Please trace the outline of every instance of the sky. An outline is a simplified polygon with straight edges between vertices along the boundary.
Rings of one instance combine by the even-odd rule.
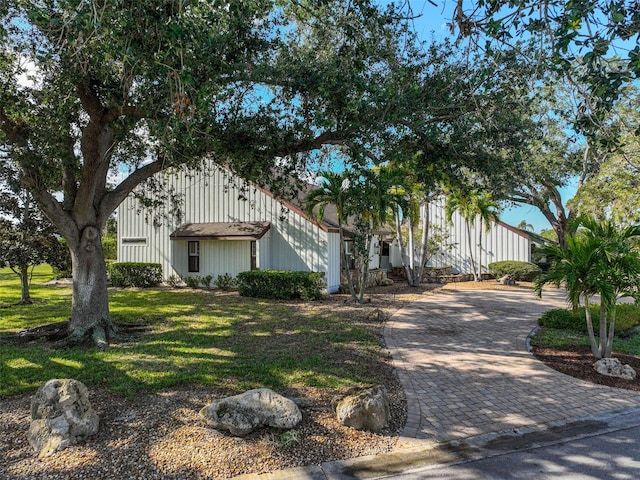
[[[426,0],[408,0],[412,10],[417,17],[413,20],[415,31],[421,39],[427,41],[433,38],[437,40],[447,38],[452,35],[447,24],[450,21],[455,4],[455,0],[435,0],[436,6]],[[501,221],[516,227],[523,219],[529,224],[533,225],[535,233],[543,229],[551,229],[551,225],[537,208],[527,205],[519,206],[506,206],[500,216]],[[568,200],[576,194],[576,185],[574,184],[560,190],[564,201]]]

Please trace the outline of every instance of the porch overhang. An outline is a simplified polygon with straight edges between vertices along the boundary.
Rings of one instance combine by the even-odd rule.
[[[211,223],[188,223],[177,228],[170,236],[170,240],[258,240],[264,236],[271,227],[271,222],[213,222]]]

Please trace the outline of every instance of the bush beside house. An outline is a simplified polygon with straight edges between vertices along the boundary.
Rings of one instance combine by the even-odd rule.
[[[508,275],[517,281],[534,281],[542,272],[541,268],[533,263],[518,261],[500,261],[498,262],[490,263],[488,266],[490,273],[497,278],[500,278]]]
[[[253,270],[239,273],[237,277],[237,283],[239,291],[242,296],[283,299],[298,298],[305,300],[313,300],[320,299],[326,286],[324,282],[324,272],[316,272],[261,270]]]

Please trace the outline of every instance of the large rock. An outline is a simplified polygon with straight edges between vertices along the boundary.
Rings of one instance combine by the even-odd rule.
[[[598,373],[609,376],[617,377],[629,380],[634,380],[636,377],[636,371],[628,365],[622,365],[620,361],[616,358],[603,358],[594,363],[593,366]]]
[[[343,425],[361,430],[369,430],[375,432],[379,432],[389,424],[389,403],[386,388],[380,385],[362,391],[356,394],[347,396],[338,402],[336,406],[336,413],[338,421]]]
[[[80,442],[98,432],[99,418],[88,400],[88,391],[84,383],[71,379],[53,379],[48,381],[38,389],[31,402],[31,422],[28,434],[28,440],[40,458],[51,455],[57,451]]]
[[[294,402],[266,388],[247,391],[242,394],[217,400],[202,409],[200,413],[214,428],[228,431],[234,436],[244,436],[261,427],[268,426],[284,429],[292,429],[302,421],[302,414]]]

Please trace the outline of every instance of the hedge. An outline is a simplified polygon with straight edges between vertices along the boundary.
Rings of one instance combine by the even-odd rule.
[[[500,278],[506,275],[510,275],[515,281],[534,281],[542,272],[539,266],[528,262],[516,261],[498,261],[500,262],[495,262],[488,265],[489,272],[497,278]]]
[[[128,262],[114,263],[109,266],[109,272],[111,284],[116,287],[136,287],[145,288],[154,287],[160,285],[162,281],[162,268],[160,264],[156,263]]]
[[[237,278],[237,286],[241,296],[282,299],[300,298],[304,300],[314,300],[322,298],[326,286],[324,282],[324,272],[281,271],[271,270],[254,270],[238,273]]]

